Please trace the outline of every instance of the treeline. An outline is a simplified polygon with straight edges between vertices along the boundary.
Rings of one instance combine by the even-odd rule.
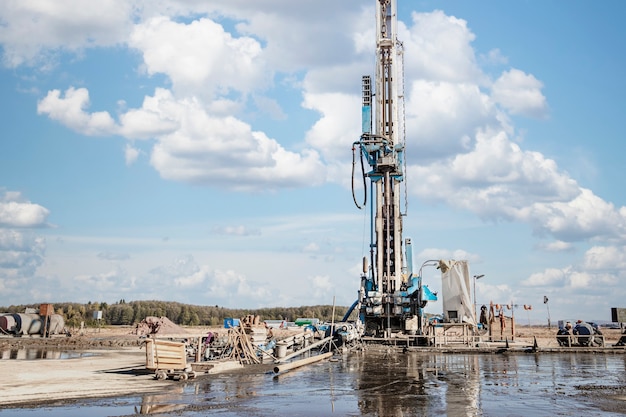
[[[294,321],[300,317],[307,317],[318,318],[322,321],[331,321],[333,306],[326,305],[316,306],[288,307],[279,307],[256,309],[231,309],[218,306],[203,306],[183,304],[176,302],[154,301],[133,301],[127,302],[123,299],[113,304],[109,304],[105,302],[89,302],[85,304],[64,302],[54,304],[55,312],[64,316],[67,327],[79,327],[83,322],[85,326],[108,325],[135,325],[149,316],[165,317],[177,324],[187,326],[219,326],[223,324],[225,318],[242,318],[248,315],[258,315],[263,320],[279,320]],[[29,305],[12,305],[8,307],[0,307],[0,312],[17,313],[23,313],[28,307],[39,311],[39,303]],[[341,320],[349,307],[335,306],[335,321]],[[101,320],[97,319],[97,312],[101,312]]]

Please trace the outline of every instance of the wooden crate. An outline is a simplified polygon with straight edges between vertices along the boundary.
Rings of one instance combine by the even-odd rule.
[[[187,358],[185,344],[186,343],[152,339],[146,339],[146,369],[151,370],[163,369],[166,370],[183,370],[187,368]]]

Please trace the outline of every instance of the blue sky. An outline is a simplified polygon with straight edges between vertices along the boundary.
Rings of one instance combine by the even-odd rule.
[[[353,205],[351,193],[351,144],[360,134],[360,75],[374,74],[374,1],[176,1],[106,0],[85,10],[80,0],[30,1],[0,3],[0,126],[0,304],[158,299],[195,304],[246,308],[336,303],[349,306],[357,295],[361,260],[368,246],[365,214]],[[621,114],[626,106],[624,19],[626,8],[621,2],[527,2],[399,1],[400,38],[405,48],[408,214],[404,223],[405,237],[412,237],[415,269],[428,259],[469,259],[472,274],[486,274],[477,284],[477,301],[533,305],[522,319],[545,323],[548,314],[542,298],[548,295],[551,318],[610,320],[610,307],[624,307],[626,270],[626,200],[621,184],[625,146]],[[425,269],[424,280],[433,290],[441,287],[436,269]],[[440,303],[432,303],[429,312],[441,311]]]

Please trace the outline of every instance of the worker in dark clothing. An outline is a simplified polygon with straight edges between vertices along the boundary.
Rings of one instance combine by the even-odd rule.
[[[593,342],[593,337],[594,331],[593,327],[589,324],[581,320],[578,320],[576,325],[573,330],[573,334],[578,336],[577,341],[580,346],[591,346]]]
[[[484,329],[488,327],[487,311],[487,309],[486,305],[481,306],[480,322]]]
[[[557,341],[559,344],[559,346],[567,346],[567,347],[571,346],[571,335],[570,331],[572,327],[570,322],[567,322],[565,326],[564,327],[560,327],[558,331],[557,332]]]

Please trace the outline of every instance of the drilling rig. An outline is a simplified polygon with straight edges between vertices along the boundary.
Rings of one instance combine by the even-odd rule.
[[[405,170],[404,158],[405,146],[404,124],[403,45],[397,38],[397,0],[376,0],[376,65],[374,87],[370,76],[362,77],[362,133],[359,140],[353,143],[353,198],[358,209],[370,209],[370,244],[369,257],[363,258],[363,270],[357,303],[360,320],[363,324],[365,336],[388,338],[397,333],[421,335],[423,326],[423,309],[428,301],[436,300],[436,296],[421,283],[421,272],[414,277],[412,265],[411,239],[403,239],[401,203]],[[356,154],[359,154],[363,181],[364,196],[363,203],[358,202],[354,192]],[[366,173],[364,160],[371,169]]]

